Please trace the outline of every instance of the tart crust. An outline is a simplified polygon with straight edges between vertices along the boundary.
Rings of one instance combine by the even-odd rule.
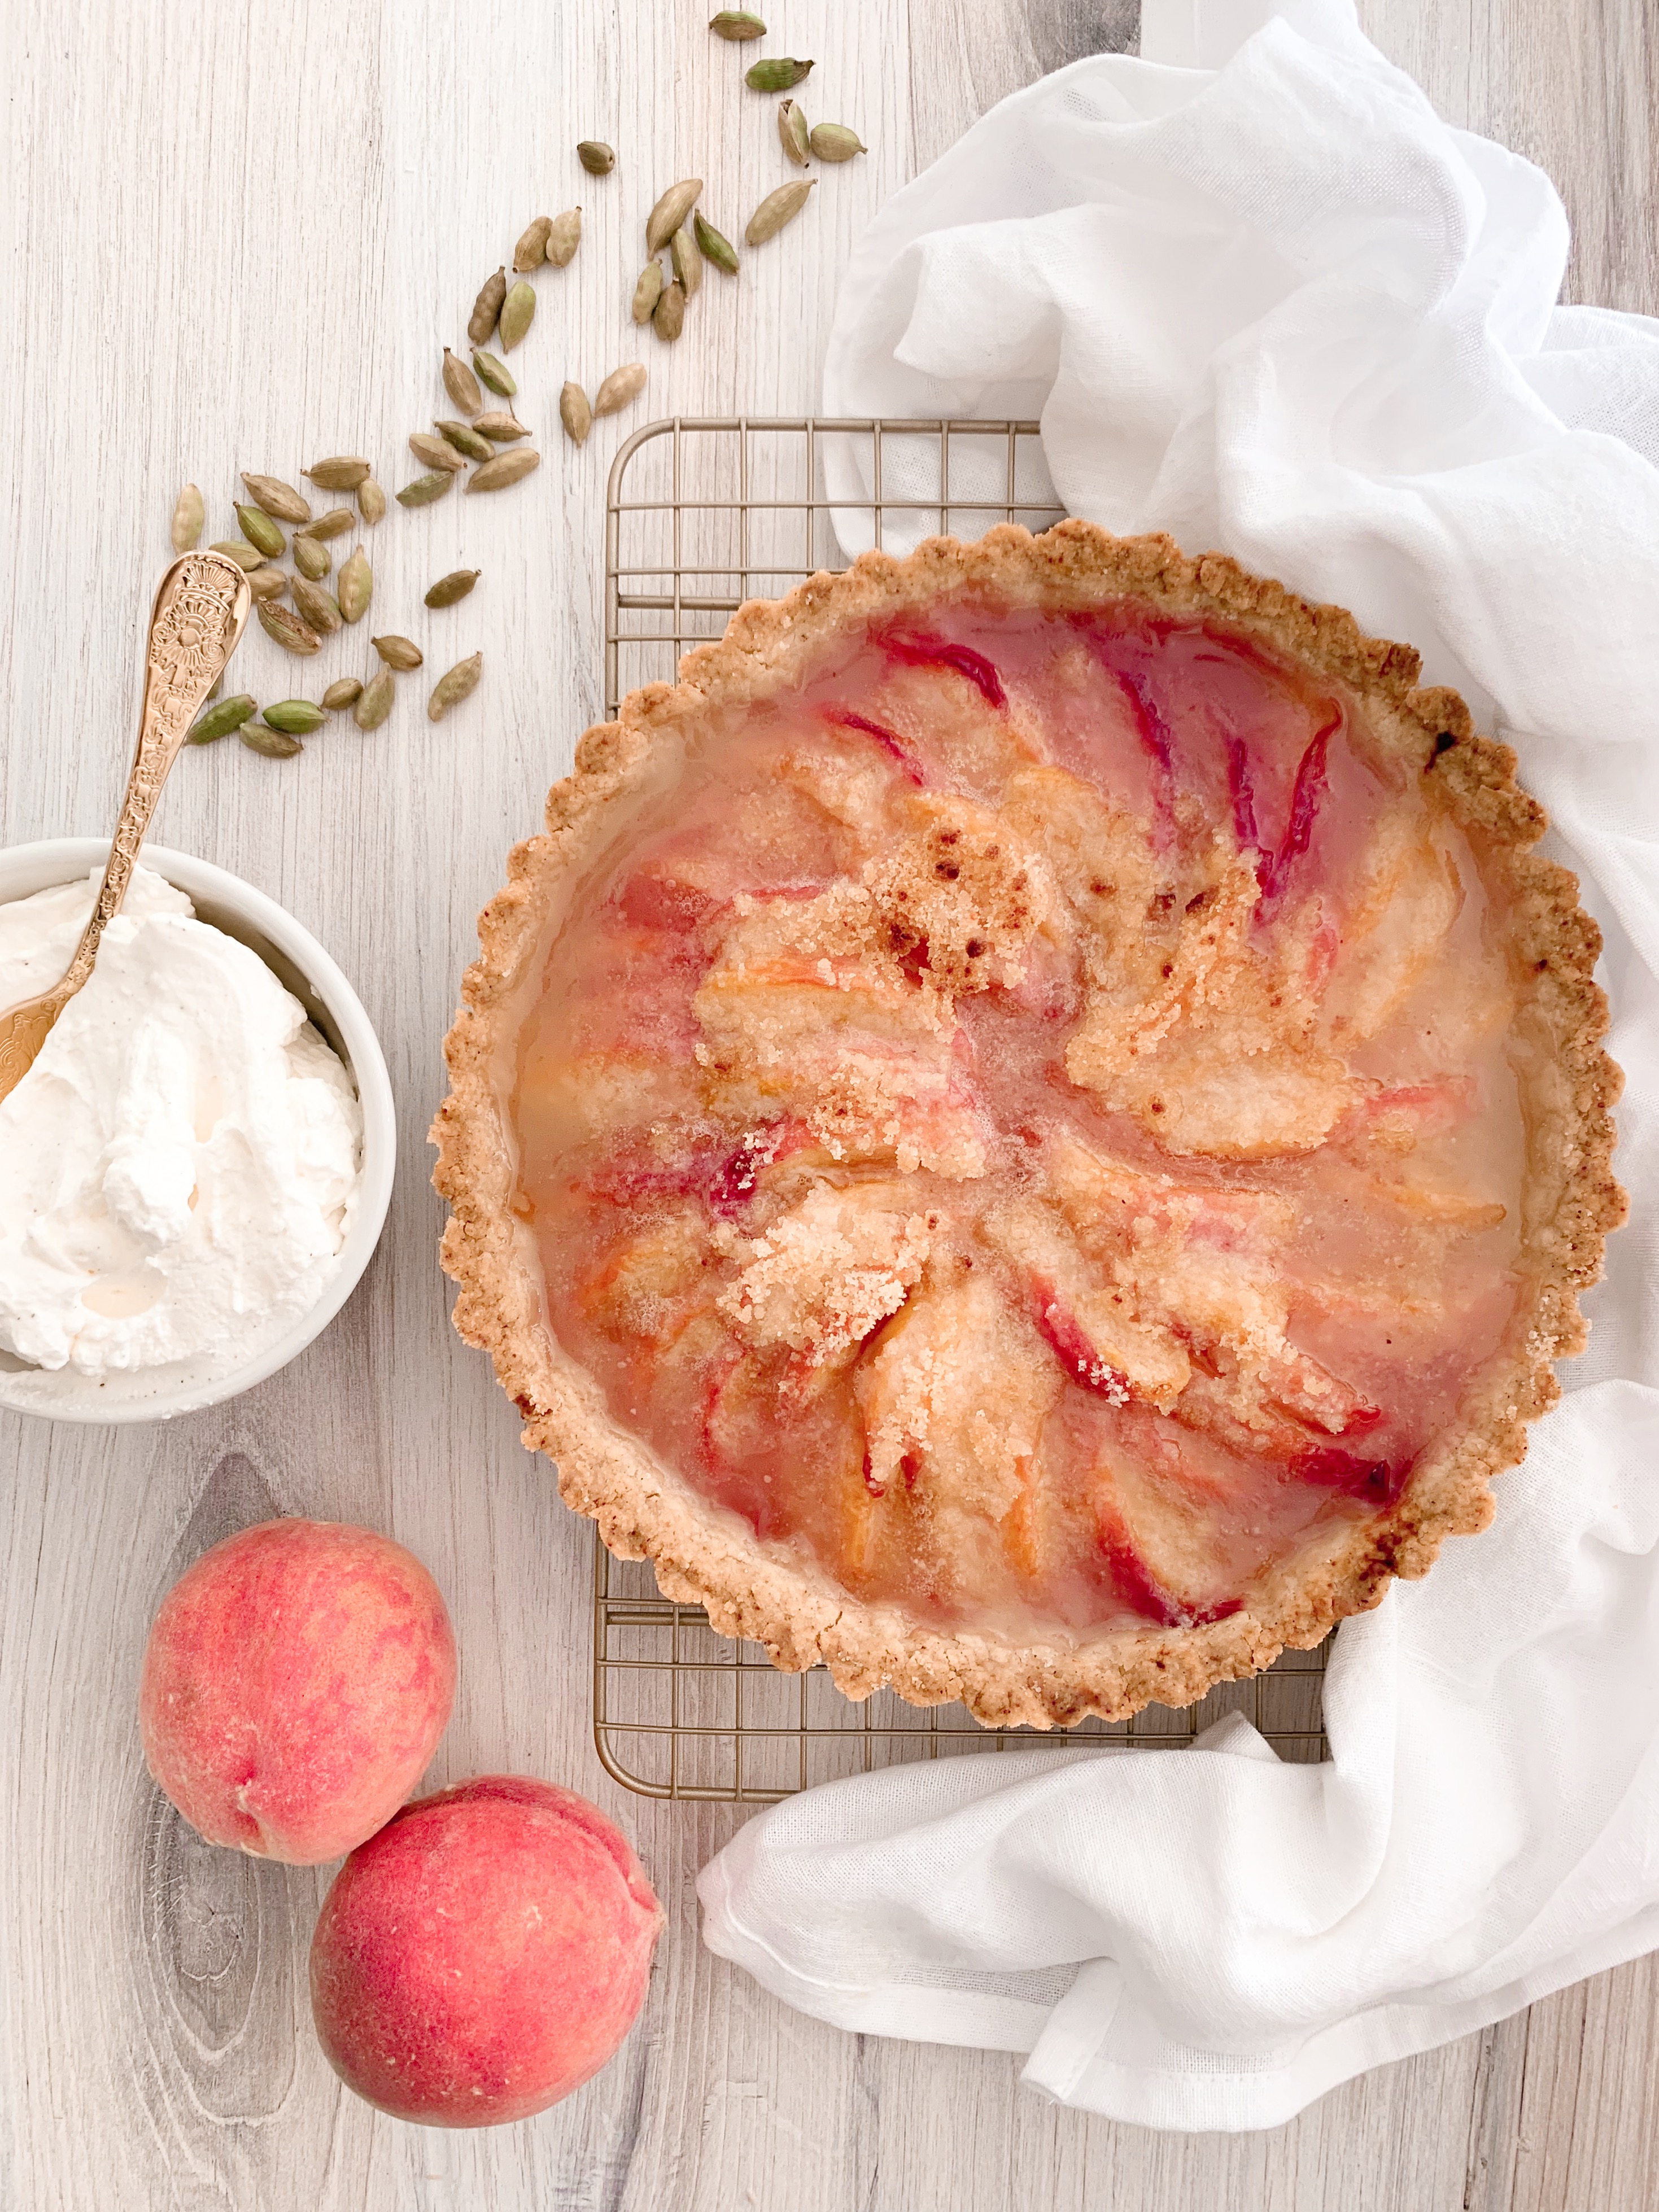
[[[1511,750],[1478,733],[1455,690],[1418,687],[1420,658],[1412,647],[1366,637],[1345,610],[1310,603],[1215,552],[1189,558],[1162,534],[1124,539],[1073,520],[1038,537],[1007,526],[970,544],[935,538],[903,560],[870,552],[841,574],[818,574],[783,600],[743,606],[722,638],[685,656],[677,685],[647,684],[579,742],[574,773],[549,793],[545,831],[513,849],[507,882],[479,916],[480,948],[445,1047],[452,1087],[433,1124],[436,1188],[452,1206],[441,1262],[459,1286],[453,1320],[464,1340],[486,1352],[524,1419],[523,1443],[555,1459],[561,1493],[621,1558],[650,1558],[665,1595],[702,1605],[718,1632],[759,1641],[782,1670],[822,1663],[853,1698],[887,1686],[916,1705],[960,1699],[982,1723],[1048,1726],[1192,1702],[1217,1683],[1260,1672],[1285,1647],[1313,1648],[1337,1620],[1376,1605],[1391,1577],[1424,1575],[1448,1535],[1479,1532],[1492,1517],[1492,1478],[1523,1457],[1526,1425],[1559,1395],[1552,1363],[1584,1346],[1578,1295],[1601,1275],[1605,1236],[1625,1218],[1626,1197],[1610,1171],[1620,1072],[1602,1049],[1608,1006],[1591,973],[1601,944],[1571,872],[1535,853],[1544,811],[1516,784]],[[514,1210],[518,1156],[500,1071],[521,1011],[529,966],[559,904],[660,765],[667,735],[690,709],[741,707],[794,681],[827,627],[922,612],[951,599],[1080,609],[1131,594],[1174,616],[1223,617],[1349,687],[1381,739],[1439,780],[1447,808],[1476,847],[1487,882],[1506,898],[1521,997],[1515,1024],[1531,1048],[1522,1080],[1528,1133],[1518,1307],[1504,1348],[1478,1375],[1453,1425],[1423,1453],[1397,1502],[1364,1521],[1329,1525],[1260,1578],[1242,1610],[1194,1626],[1128,1626],[1088,1637],[1015,1644],[997,1634],[926,1629],[895,1605],[860,1601],[821,1569],[764,1546],[736,1516],[714,1508],[608,1413],[596,1382],[553,1342],[533,1241]]]

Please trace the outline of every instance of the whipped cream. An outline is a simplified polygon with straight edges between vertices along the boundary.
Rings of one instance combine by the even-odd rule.
[[[120,914],[106,927],[92,976],[62,1013],[30,1071],[0,1106],[0,1347],[46,1373],[0,1375],[7,1401],[44,1411],[85,1396],[85,1379],[184,1366],[193,1380],[227,1374],[273,1343],[314,1305],[340,1255],[361,1178],[362,1114],[344,1067],[270,969],[249,948],[196,918],[187,896],[141,866]],[[0,1009],[47,988],[65,969],[97,892],[100,873],[0,907]]]

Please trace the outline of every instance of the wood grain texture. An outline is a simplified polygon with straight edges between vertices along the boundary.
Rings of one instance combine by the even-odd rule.
[[[154,1432],[56,1430],[0,1419],[0,2202],[9,2208],[274,2208],[274,2212],[991,2212],[1000,2207],[1623,2212],[1649,2203],[1659,2133],[1659,1964],[1638,1961],[1457,2045],[1348,2084],[1285,2130],[1245,2138],[1173,2137],[1081,2118],[1018,2091],[1012,2058],[849,2038],[788,2013],[699,1947],[691,1883],[737,1816],[625,1798],[602,1775],[588,1738],[587,1530],[565,1514],[486,1371],[449,1334],[424,1132],[442,1087],[437,1049],[478,907],[600,699],[599,502],[616,443],[649,413],[805,408],[847,248],[876,205],[1006,91],[1081,53],[1133,45],[1135,8],[1110,0],[777,0],[770,50],[814,54],[809,113],[855,122],[873,152],[823,179],[806,216],[728,284],[712,271],[675,349],[626,319],[644,211],[665,181],[702,173],[709,216],[733,236],[781,172],[771,102],[742,90],[742,50],[714,45],[692,0],[477,1],[462,20],[435,0],[180,0],[137,10],[105,0],[10,0],[0,513],[14,550],[0,623],[0,824],[7,842],[106,828],[123,781],[137,702],[137,641],[179,482],[193,476],[225,536],[238,467],[290,476],[320,451],[368,452],[390,489],[416,471],[403,439],[444,411],[437,353],[532,213],[583,203],[586,240],[571,270],[542,276],[538,325],[514,362],[547,464],[520,491],[391,518],[365,538],[377,574],[371,622],[295,665],[256,632],[238,656],[237,682],[270,698],[368,670],[368,629],[406,630],[436,670],[481,646],[484,688],[438,730],[414,677],[378,736],[333,726],[284,767],[228,743],[180,763],[155,831],[271,890],[324,939],[360,988],[389,1051],[401,1122],[400,1179],[383,1248],[341,1320],[287,1371],[235,1403]],[[144,1777],[132,1703],[149,1617],[181,1565],[222,1532],[276,1510],[357,1519],[392,1531],[428,1561],[450,1601],[463,1652],[459,1701],[432,1781],[502,1766],[537,1771],[587,1791],[629,1826],[671,1913],[645,2018],[617,2063],[561,2108],[520,2128],[454,2136],[390,2124],[340,2090],[309,2036],[304,1952],[324,1876],[245,1863],[197,1844]],[[1360,0],[1364,25],[1451,115],[1541,160],[1561,183],[1577,227],[1574,296],[1659,310],[1654,189],[1659,45],[1651,0]],[[647,401],[574,452],[552,426],[557,386],[635,357],[651,368]],[[484,576],[462,607],[428,616],[424,586],[463,561]],[[586,178],[570,149],[592,134],[617,145],[616,175]]]

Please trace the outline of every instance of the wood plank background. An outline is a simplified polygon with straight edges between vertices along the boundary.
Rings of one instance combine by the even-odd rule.
[[[770,102],[743,91],[741,52],[710,40],[698,0],[474,0],[167,1],[9,0],[0,509],[11,550],[0,631],[0,810],[5,842],[107,828],[125,774],[137,698],[137,617],[167,555],[167,520],[179,481],[199,481],[220,537],[240,466],[290,476],[320,451],[363,450],[401,483],[404,434],[443,410],[437,352],[531,214],[583,202],[587,237],[573,268],[542,278],[539,324],[516,361],[548,465],[520,492],[392,518],[370,536],[377,628],[407,629],[439,667],[482,646],[483,690],[437,731],[414,678],[378,735],[333,727],[285,766],[228,744],[179,763],[156,835],[223,863],[281,898],[327,942],[361,988],[389,1051],[402,1124],[400,1178],[386,1243],[342,1321],[285,1373],[235,1403],[156,1431],[59,1431],[0,1416],[0,2202],[13,2206],[635,2211],[984,2212],[1006,2205],[1618,2212],[1650,2203],[1659,2137],[1659,1963],[1637,1962],[1448,2049],[1351,2083],[1283,2130],[1241,2139],[1165,2136],[1065,2113],[1018,2089],[1014,2059],[850,2038],[791,2014],[699,1948],[691,1882],[736,1815],[629,1799],[606,1784],[588,1738],[587,1537],[519,1445],[512,1411],[448,1330],[424,1131],[442,1086],[437,1051],[478,907],[600,700],[599,505],[611,453],[647,413],[805,409],[847,247],[875,206],[1006,91],[1082,53],[1134,43],[1135,0],[774,0],[772,50],[815,54],[808,112],[856,123],[872,155],[823,179],[806,216],[729,285],[712,275],[676,349],[625,319],[644,211],[665,181],[701,172],[711,217],[733,234],[781,172]],[[209,1541],[277,1510],[357,1519],[392,1531],[430,1563],[451,1602],[464,1654],[459,1700],[433,1780],[502,1766],[538,1771],[590,1792],[634,1834],[671,1913],[644,2021],[615,2064],[561,2108],[520,2128],[453,2136],[388,2123],[340,2089],[310,2039],[303,1959],[324,1880],[200,1847],[147,1782],[132,1703],[147,1621],[168,1582]],[[1361,0],[1361,19],[1449,114],[1539,159],[1560,182],[1576,224],[1572,297],[1659,312],[1659,27],[1651,0]],[[647,401],[575,453],[550,429],[557,386],[638,356],[651,368]],[[238,683],[269,698],[368,669],[362,631],[297,671],[255,631],[237,662]],[[427,617],[419,592],[464,557],[485,580],[461,609]],[[586,134],[618,146],[614,178],[585,178],[570,150]]]

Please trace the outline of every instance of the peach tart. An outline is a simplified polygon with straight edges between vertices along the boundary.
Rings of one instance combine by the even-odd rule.
[[[759,1640],[785,1669],[822,1662],[854,1698],[885,1685],[920,1705],[959,1698],[984,1723],[1046,1725],[1188,1701],[1324,1634],[1492,1516],[1491,1485],[1558,1393],[1551,1363],[1584,1341],[1577,1302],[1619,1218],[1596,934],[1570,874],[1534,852],[1545,817],[1452,691],[1418,688],[1419,656],[1215,556],[1074,523],[877,556],[759,605],[587,736],[480,923],[481,950],[447,1047],[453,1087],[434,1125],[459,1334],[487,1351],[568,1503],[726,1634]]]

